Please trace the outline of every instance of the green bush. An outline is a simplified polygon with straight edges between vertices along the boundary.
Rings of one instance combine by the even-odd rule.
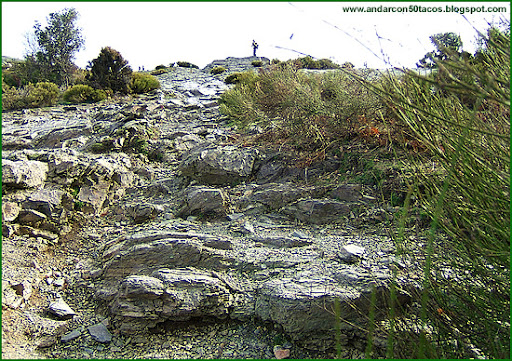
[[[178,61],[177,63],[178,67],[189,68],[194,68],[198,69],[199,67],[196,65],[189,62],[183,61]]]
[[[150,74],[154,76],[164,74],[170,71],[168,70],[170,69],[165,68],[163,69],[157,69],[150,72]]]
[[[93,88],[106,90],[110,89],[114,92],[126,94],[129,92],[129,85],[132,73],[132,69],[128,66],[128,62],[123,58],[119,52],[109,47],[106,47],[101,50],[100,55],[89,63],[88,67],[90,71],[87,77],[88,82]]]
[[[157,65],[155,68],[155,70],[165,69],[167,68],[166,66],[161,64],[162,65]]]
[[[315,60],[309,56],[300,58],[294,59],[289,60],[285,62],[280,62],[281,66],[292,66],[297,69],[319,69],[323,70],[328,69],[339,69],[340,67],[339,65],[328,59],[323,59]]]
[[[147,74],[143,73],[135,72],[132,76],[129,86],[132,93],[140,94],[148,92],[159,88],[160,84],[158,80],[152,75]]]
[[[102,90],[98,89],[94,89],[90,86],[81,84],[78,84],[73,86],[67,90],[63,94],[63,100],[70,103],[85,103],[83,102],[92,103],[107,99],[106,93]]]
[[[220,74],[226,71],[226,68],[222,66],[218,66],[214,67],[211,71],[210,70],[211,74]]]
[[[250,72],[236,73],[231,74],[227,76],[224,80],[226,84],[234,84],[242,82],[246,84],[252,83],[257,77],[255,73],[251,71]]]
[[[49,82],[41,82],[34,85],[30,84],[18,89],[11,87],[4,83],[2,85],[2,108],[6,110],[54,106],[58,101],[60,93],[57,85]]]
[[[258,73],[253,72],[235,73],[226,78],[226,82],[235,83],[234,87],[223,94],[220,99],[221,111],[230,117],[243,128],[259,125],[272,128],[295,144],[300,147],[324,148],[333,142],[338,142],[359,133],[361,125],[367,125],[366,119],[372,119],[385,106],[373,93],[343,72],[330,72],[322,74],[314,74],[301,71],[290,65],[286,66],[279,64]]]
[[[251,62],[252,66],[257,67],[261,67],[263,65],[263,61],[259,60],[255,60]]]

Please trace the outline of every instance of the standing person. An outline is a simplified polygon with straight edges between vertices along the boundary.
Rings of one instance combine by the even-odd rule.
[[[256,57],[256,51],[258,47],[258,45],[255,41],[254,39],[252,43],[253,51],[253,56]]]

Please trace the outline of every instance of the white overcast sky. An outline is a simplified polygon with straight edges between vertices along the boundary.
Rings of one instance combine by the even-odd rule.
[[[33,32],[33,26],[36,20],[46,26],[46,18],[50,13],[73,7],[79,12],[80,16],[77,23],[85,39],[85,48],[76,54],[75,63],[84,68],[89,61],[97,57],[102,47],[109,46],[119,51],[135,70],[142,66],[149,70],[160,64],[168,65],[176,61],[188,61],[203,67],[214,60],[230,56],[243,57],[252,55],[251,43],[254,38],[260,46],[256,55],[284,60],[301,56],[298,52],[310,55],[316,58],[329,58],[339,63],[350,61],[357,67],[367,66],[377,68],[390,66],[411,67],[433,47],[429,40],[430,35],[443,32],[455,32],[461,36],[466,51],[474,52],[477,29],[484,32],[489,23],[503,18],[510,19],[510,2],[385,2],[151,2],[2,2],[2,56],[23,58],[26,49],[25,34]],[[411,5],[425,7],[474,7],[485,6],[506,7],[505,11],[494,13],[480,13],[462,15],[454,12],[364,13],[350,13],[342,11],[344,6],[381,6],[407,7]]]

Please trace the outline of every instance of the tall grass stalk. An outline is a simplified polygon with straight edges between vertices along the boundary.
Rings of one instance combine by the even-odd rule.
[[[510,36],[490,28],[484,50],[473,60],[452,57],[437,63],[438,68],[429,75],[422,75],[406,70],[402,76],[390,76],[382,87],[367,83],[394,111],[398,119],[404,123],[417,140],[427,148],[436,165],[426,170],[422,158],[411,158],[410,162],[416,166],[418,190],[415,195],[420,205],[432,217],[432,226],[426,251],[425,278],[422,299],[422,319],[425,324],[433,325],[439,334],[427,344],[437,350],[420,349],[420,356],[435,353],[442,357],[481,357],[508,358],[510,351],[510,162]],[[448,236],[443,240],[436,231],[438,224]]]

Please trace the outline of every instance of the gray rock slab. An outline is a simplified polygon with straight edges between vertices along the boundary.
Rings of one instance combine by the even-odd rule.
[[[112,341],[112,335],[105,325],[101,322],[94,325],[88,327],[87,329],[89,333],[95,341],[102,343],[108,343]]]
[[[234,185],[249,177],[252,173],[254,164],[258,154],[258,151],[254,149],[246,149],[233,146],[216,146],[208,145],[195,148],[185,154],[179,168],[184,175],[196,180],[202,184],[211,185]]]
[[[341,222],[343,219],[342,217],[350,213],[351,207],[349,203],[342,202],[324,199],[307,199],[305,200],[301,200],[285,208],[283,212],[301,221],[314,224],[321,224]]]
[[[75,329],[77,330],[74,330],[61,336],[61,342],[66,343],[71,341],[81,336],[81,334],[82,334],[80,329]]]
[[[226,216],[228,208],[228,198],[224,191],[220,189],[207,187],[202,187],[189,187],[182,192],[182,197],[181,208],[177,215],[184,218],[191,216],[213,217],[214,218],[222,217]]]

